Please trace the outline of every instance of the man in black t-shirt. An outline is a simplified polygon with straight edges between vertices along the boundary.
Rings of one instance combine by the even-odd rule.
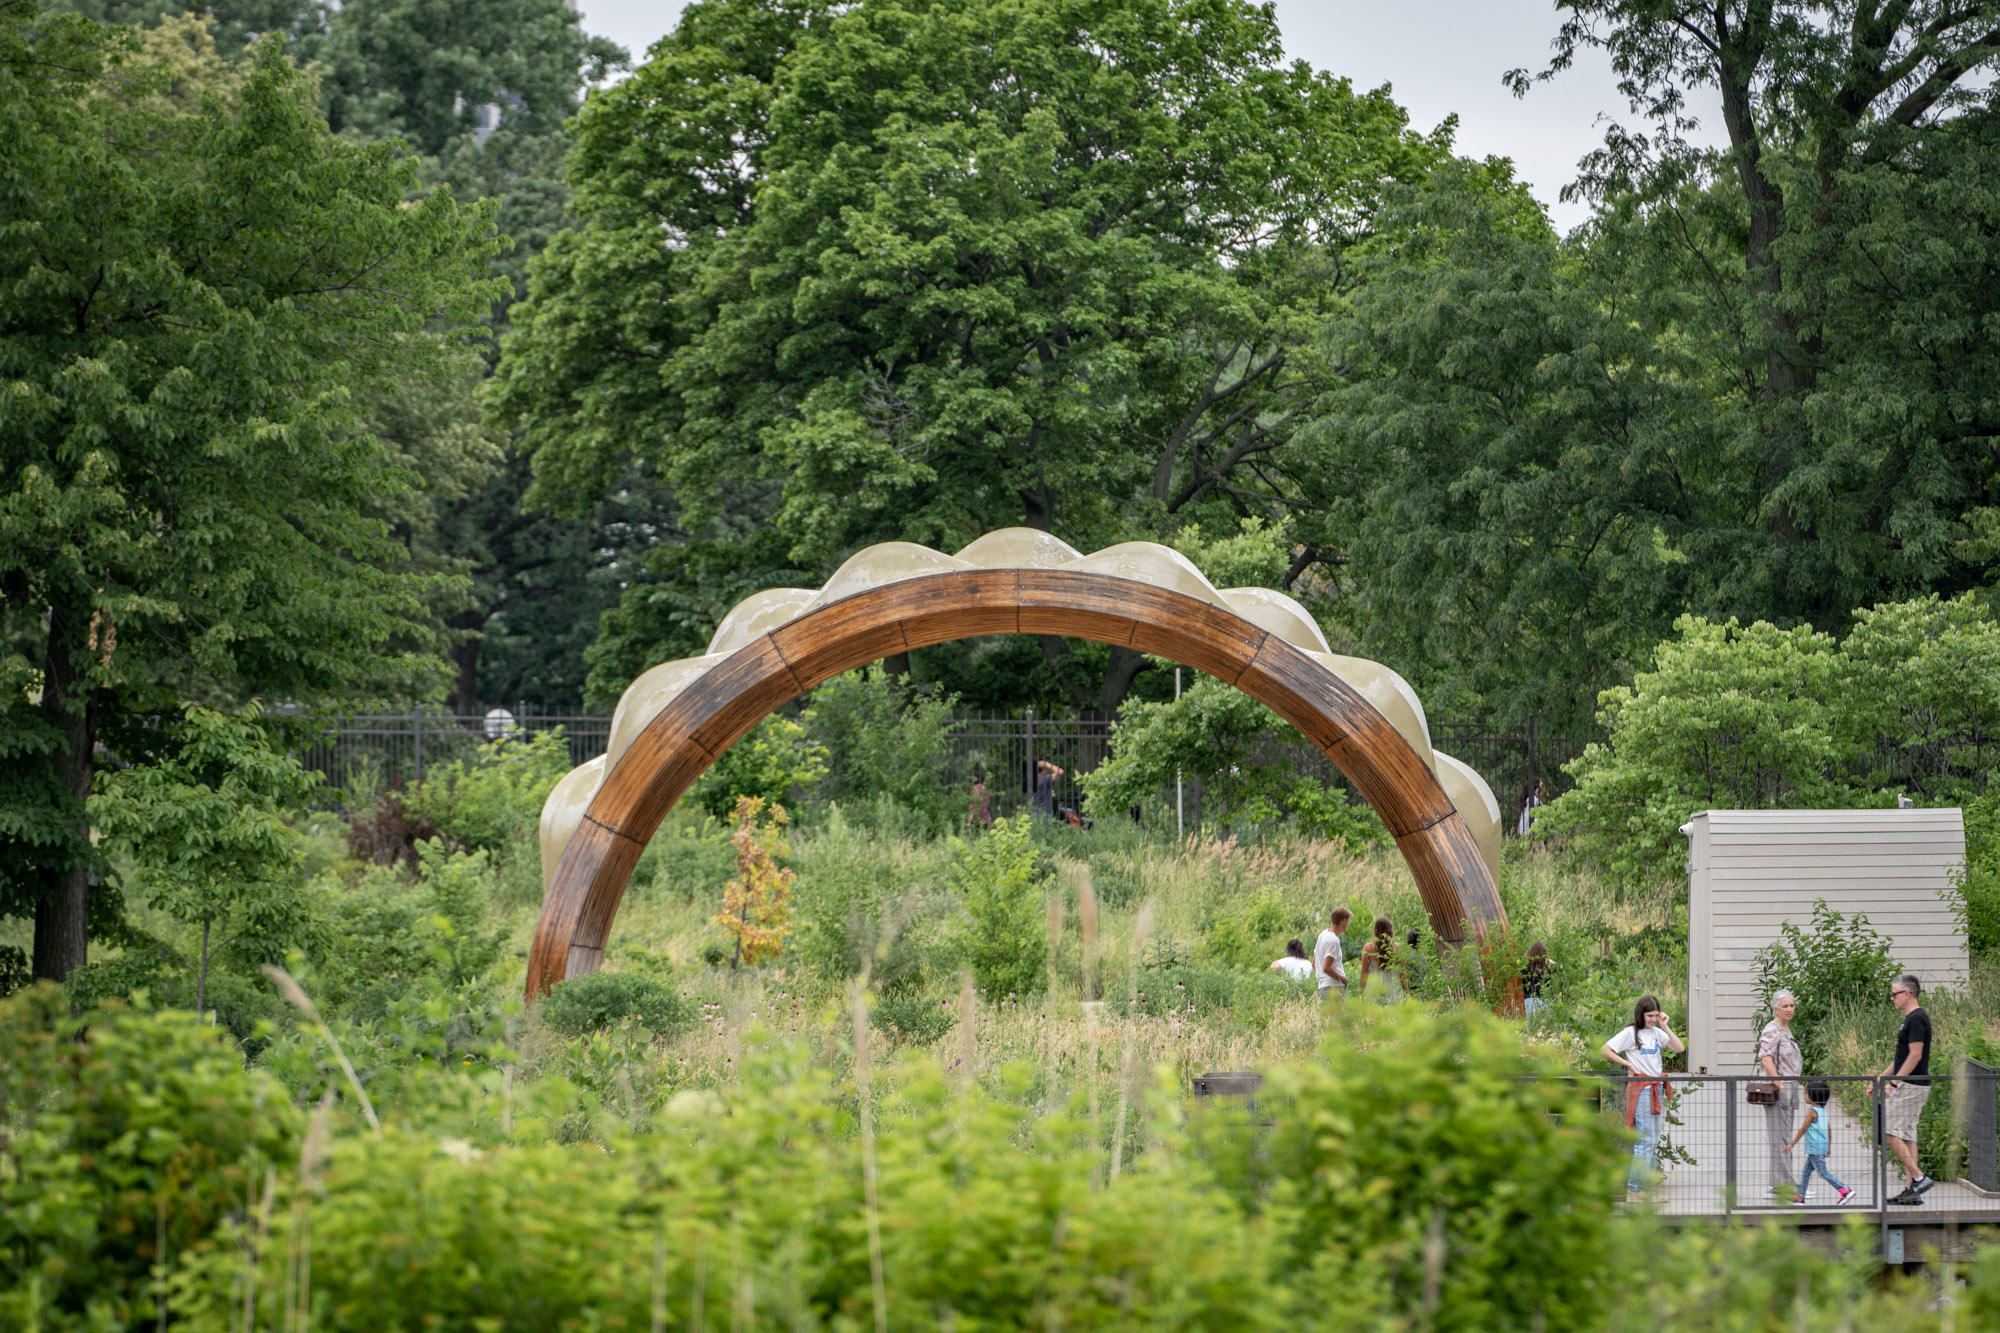
[[[1922,1196],[1935,1182],[1920,1171],[1917,1155],[1918,1121],[1930,1091],[1928,1076],[1932,1034],[1929,1016],[1919,1003],[1921,989],[1919,979],[1906,973],[1891,982],[1890,999],[1902,1016],[1894,1059],[1883,1075],[1885,1143],[1906,1170],[1906,1188],[1888,1202],[1901,1205],[1923,1204]]]

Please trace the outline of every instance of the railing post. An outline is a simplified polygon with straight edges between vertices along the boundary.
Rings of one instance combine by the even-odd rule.
[[[1886,1193],[1887,1175],[1884,1115],[1885,1106],[1882,1084],[1877,1080],[1869,1083],[1872,1129],[1871,1136],[1874,1147],[1875,1177],[1875,1190],[1878,1212],[1878,1253],[1886,1263],[1888,1254],[1887,1197]]]
[[[1535,714],[1531,711],[1527,720],[1528,787],[1531,797],[1535,794],[1537,779],[1537,739]]]
[[[1737,1075],[1725,1076],[1725,1176],[1723,1202],[1725,1216],[1733,1210],[1738,1180],[1737,1155],[1737,1128],[1738,1118],[1737,1095]]]
[[[413,759],[415,780],[421,783],[423,766],[422,737],[423,705],[419,702],[414,705],[413,716]]]
[[[1026,758],[1025,762],[1027,787],[1030,812],[1034,812],[1038,775],[1036,769],[1034,742],[1034,714],[1032,707],[1025,709],[1025,728],[1024,733]]]

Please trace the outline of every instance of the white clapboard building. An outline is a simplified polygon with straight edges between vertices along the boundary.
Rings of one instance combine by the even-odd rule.
[[[1716,810],[1699,813],[1688,823],[1690,903],[1689,994],[1686,1032],[1689,1071],[1721,1075],[1753,1073],[1758,1003],[1757,952],[1777,941],[1784,922],[1808,928],[1816,899],[1845,915],[1865,914],[1872,928],[1891,939],[1897,963],[1920,978],[1926,989],[1963,986],[1968,968],[1967,941],[1953,913],[1951,882],[1964,860],[1964,831],[1960,809]]]

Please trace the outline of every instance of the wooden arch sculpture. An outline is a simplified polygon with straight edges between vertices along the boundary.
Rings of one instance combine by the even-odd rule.
[[[540,821],[546,897],[529,955],[525,990],[531,1002],[559,981],[597,970],[630,874],[658,824],[713,760],[775,708],[839,673],[895,653],[966,637],[1012,633],[1051,634],[1120,644],[1193,666],[1250,694],[1290,723],[1324,752],[1384,820],[1413,873],[1434,930],[1451,941],[1506,925],[1496,885],[1500,813],[1488,787],[1470,768],[1432,750],[1420,702],[1399,675],[1377,664],[1332,654],[1311,616],[1287,595],[1260,588],[1216,590],[1183,555],[1150,543],[1126,543],[1086,557],[1044,532],[1003,528],[952,556],[901,542],[870,548],[853,557],[819,590],[773,589],[749,598],[722,621],[706,656],[656,665],[633,683],[617,706],[607,753],[567,775],[551,794]]]

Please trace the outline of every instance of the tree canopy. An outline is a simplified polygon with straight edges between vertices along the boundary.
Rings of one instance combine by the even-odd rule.
[[[331,136],[276,36],[267,38],[228,87],[186,90],[128,34],[18,3],[0,6],[0,422],[0,577],[5,579],[5,732],[26,773],[10,767],[0,910],[36,915],[35,972],[58,978],[83,961],[89,853],[78,804],[89,791],[100,739],[129,760],[149,751],[146,718],[187,698],[309,697],[407,690],[439,671],[436,638],[423,602],[433,587],[366,509],[412,483],[358,418],[377,387],[447,369],[493,293],[479,273],[496,246],[490,207],[463,208],[446,191],[420,192],[413,164],[386,146],[359,146]]]

